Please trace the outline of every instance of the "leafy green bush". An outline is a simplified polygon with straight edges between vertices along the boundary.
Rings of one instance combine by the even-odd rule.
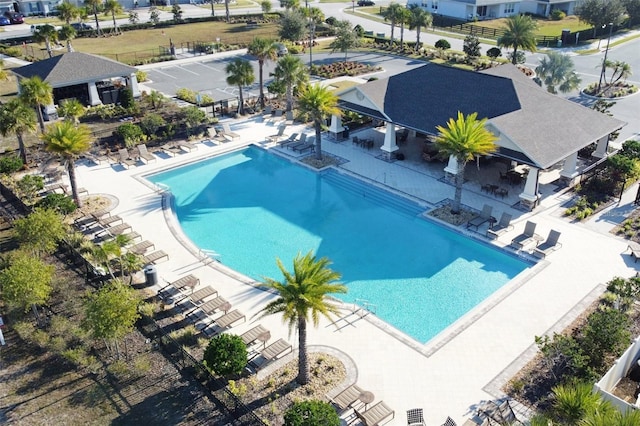
[[[486,53],[486,55],[493,59],[495,59],[503,55],[500,49],[496,47],[491,47],[493,48],[488,49]]]
[[[140,126],[132,123],[125,123],[116,128],[116,134],[120,136],[128,148],[136,145],[146,140],[146,137]]]
[[[20,157],[13,155],[8,156],[3,156],[0,160],[0,174],[10,174],[22,169],[23,165],[24,165]]]
[[[558,21],[563,19],[566,17],[566,13],[563,11],[559,9],[553,9],[550,14],[551,19],[555,21]]]
[[[335,409],[329,403],[315,400],[297,402],[285,413],[284,420],[285,426],[340,426],[340,419]]]
[[[144,82],[148,80],[148,74],[147,72],[142,70],[139,70],[135,72],[136,78],[138,82]]]
[[[140,121],[139,125],[143,132],[148,136],[153,138],[157,133],[160,128],[166,124],[166,122],[162,116],[158,114],[154,113],[147,113]]]
[[[182,100],[194,104],[198,104],[197,99],[198,93],[190,89],[184,88],[179,88],[176,92],[176,97]],[[200,106],[206,106],[214,104],[214,99],[210,95],[204,94],[200,94]]]
[[[248,360],[247,356],[247,347],[239,336],[228,334],[222,334],[211,339],[204,353],[203,362],[206,367],[217,374],[224,376],[234,374],[239,374],[247,364]]]
[[[41,207],[45,209],[51,209],[63,215],[67,215],[75,211],[77,207],[72,198],[66,195],[62,194],[55,193],[51,193],[36,203],[36,207]]]
[[[451,47],[450,43],[445,39],[438,39],[440,40],[436,41],[435,46],[437,49],[444,50],[450,49]]]

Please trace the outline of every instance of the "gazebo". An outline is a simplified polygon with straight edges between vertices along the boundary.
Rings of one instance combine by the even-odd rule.
[[[578,151],[594,143],[598,144],[593,156],[600,158],[606,156],[610,135],[623,127],[626,123],[591,109],[549,93],[523,74],[517,67],[507,64],[480,72],[474,72],[433,64],[426,65],[385,79],[372,81],[347,89],[339,94],[339,107],[356,112],[386,123],[385,139],[381,149],[390,158],[398,148],[395,135],[397,126],[416,134],[437,135],[436,126],[443,125],[460,111],[465,114],[477,112],[479,118],[487,118],[487,128],[498,136],[496,156],[506,158],[515,163],[529,165],[529,170],[523,190],[519,195],[522,204],[532,210],[537,204],[540,196],[538,189],[539,173],[563,161],[561,177],[572,184],[578,174]],[[445,169],[446,173],[453,175],[459,173],[456,159],[451,157]],[[341,125],[338,117],[332,117],[332,128],[340,129]]]
[[[137,69],[113,60],[94,55],[77,52],[70,52],[11,70],[18,76],[18,86],[21,79],[38,76],[53,87],[54,104],[58,104],[63,99],[76,98],[84,104],[93,106],[101,104],[118,103],[120,88],[125,86],[130,88],[134,97],[140,97],[140,91],[135,73]],[[53,104],[47,108],[53,108]]]

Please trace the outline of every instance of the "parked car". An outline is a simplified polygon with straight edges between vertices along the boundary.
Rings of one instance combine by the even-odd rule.
[[[11,24],[23,24],[24,22],[23,15],[19,13],[10,11],[7,11],[3,13],[5,17],[8,18]]]
[[[93,28],[91,25],[84,23],[71,23],[70,25],[77,31],[93,30]]]
[[[359,0],[357,3],[358,6],[373,6],[375,5],[374,1],[370,0]]]
[[[10,19],[4,16],[0,16],[0,26],[3,26],[10,25]]]
[[[280,43],[276,43],[275,45],[278,58],[284,56],[288,54],[288,49],[284,44]]]

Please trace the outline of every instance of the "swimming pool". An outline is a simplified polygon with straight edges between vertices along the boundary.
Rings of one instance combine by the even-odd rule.
[[[255,147],[245,149],[150,176],[150,181],[167,185],[174,196],[175,210],[183,231],[198,247],[219,253],[224,264],[259,281],[264,277],[283,279],[274,261],[278,256],[289,270],[296,253],[312,250],[332,260],[334,269],[342,274],[349,294],[338,296],[345,301],[365,300],[375,306],[377,316],[421,342],[426,342],[481,302],[530,265],[514,257],[417,216],[424,208],[412,202],[334,171],[319,174]]]

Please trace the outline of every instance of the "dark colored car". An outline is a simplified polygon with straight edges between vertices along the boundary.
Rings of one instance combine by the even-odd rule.
[[[91,25],[84,23],[72,23],[70,24],[76,31],[93,30],[93,28]]]
[[[4,17],[8,18],[11,24],[23,24],[24,22],[23,15],[19,13],[15,12],[8,11],[4,12]]]
[[[3,26],[10,25],[10,21],[7,17],[3,16],[0,16],[0,26]]]
[[[358,6],[373,6],[375,5],[374,1],[370,0],[359,0],[357,3]]]

